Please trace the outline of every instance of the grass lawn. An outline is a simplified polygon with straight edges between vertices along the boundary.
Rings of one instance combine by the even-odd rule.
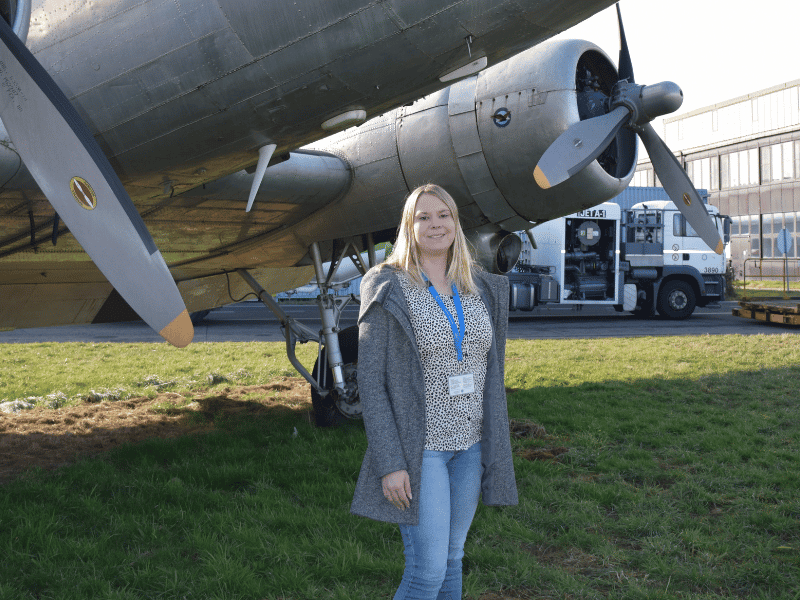
[[[786,296],[797,298],[800,293],[800,281],[795,274],[790,277],[789,282],[789,291],[786,293],[786,283],[782,280],[773,280],[749,279],[745,282],[741,280],[734,281],[734,288],[735,296],[728,299],[759,298],[782,298]]]
[[[797,335],[510,341],[508,345],[506,378],[511,419],[542,426],[545,432],[513,438],[520,505],[501,508],[480,505],[465,549],[465,597],[473,600],[526,599],[657,599],[800,598],[800,421],[799,414],[800,346]],[[350,516],[349,505],[366,443],[361,423],[333,431],[313,428],[296,408],[276,406],[247,414],[206,411],[212,432],[170,439],[149,439],[51,472],[31,471],[0,488],[0,599],[362,599],[391,598],[403,571],[402,544],[396,526]],[[162,344],[49,344],[0,346],[0,401],[51,395],[59,391],[67,407],[103,390],[123,399],[170,390],[188,404],[220,395],[223,390],[295,374],[278,343],[196,344],[179,351]],[[303,364],[314,363],[312,348],[304,348]]]

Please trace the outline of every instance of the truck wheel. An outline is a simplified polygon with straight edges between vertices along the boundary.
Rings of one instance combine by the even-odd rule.
[[[314,411],[315,420],[317,427],[330,427],[342,425],[354,418],[360,417],[360,412],[349,417],[344,415],[336,406],[330,394],[323,396],[312,386],[311,391],[311,398]],[[342,355],[345,380],[355,383],[358,355],[358,326],[351,326],[339,332],[339,344]],[[332,369],[328,368],[325,374],[325,388],[331,390],[334,385]],[[320,358],[317,358],[311,375],[317,380],[318,376]],[[321,358],[325,363],[325,349]]]
[[[691,285],[683,281],[677,280],[673,280],[663,285],[659,292],[657,307],[659,314],[667,318],[675,320],[680,320],[688,318],[694,311],[696,304],[696,299],[694,291]]]

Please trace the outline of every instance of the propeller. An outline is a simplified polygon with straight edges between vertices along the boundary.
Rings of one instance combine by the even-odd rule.
[[[623,26],[619,5],[617,7],[620,34],[619,79],[609,99],[606,114],[585,119],[573,124],[554,141],[542,156],[533,173],[536,183],[545,190],[566,181],[601,155],[622,127],[628,127],[637,133],[642,140],[658,177],[670,198],[704,242],[718,254],[722,254],[724,246],[714,223],[687,174],[650,123],[654,118],[673,112],[679,108],[683,100],[682,90],[670,81],[647,86],[635,84],[632,65]]]
[[[193,327],[184,303],[166,264],[127,192],[89,130],[65,95],[36,59],[13,32],[4,19],[0,20],[0,116],[23,161],[61,219],[107,279],[135,311],[166,340],[177,347],[187,346],[193,338]]]

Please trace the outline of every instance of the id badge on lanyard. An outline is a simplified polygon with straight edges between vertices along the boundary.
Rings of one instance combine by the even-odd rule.
[[[427,282],[429,283],[428,289],[445,315],[451,327],[458,361],[462,363],[463,359],[462,346],[465,333],[465,322],[463,309],[457,287],[453,283],[452,288],[454,302],[458,319],[458,326],[444,304],[439,294],[431,282]],[[474,376],[473,372],[463,374],[453,374],[448,377],[448,389],[450,397],[473,393],[475,389]]]

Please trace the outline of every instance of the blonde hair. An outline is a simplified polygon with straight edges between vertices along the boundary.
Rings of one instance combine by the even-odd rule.
[[[477,294],[478,290],[473,277],[473,271],[476,266],[458,216],[458,208],[453,198],[442,187],[435,184],[425,184],[412,191],[406,199],[398,229],[397,239],[391,254],[384,264],[401,268],[406,272],[411,280],[421,287],[425,287],[418,245],[414,236],[414,218],[417,201],[422,194],[429,194],[439,199],[448,207],[455,224],[454,241],[448,250],[446,275],[449,281],[455,284],[460,292]]]

